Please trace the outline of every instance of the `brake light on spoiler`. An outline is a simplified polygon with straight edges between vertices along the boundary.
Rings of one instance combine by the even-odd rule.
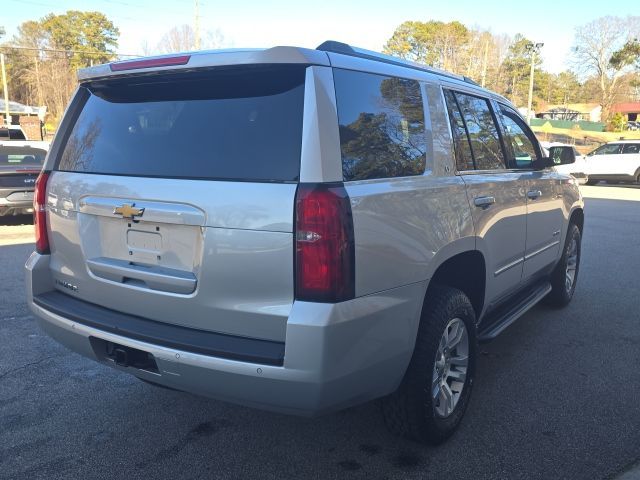
[[[150,68],[182,65],[186,65],[189,61],[191,55],[183,55],[179,56],[146,59],[122,61],[120,62],[111,63],[110,66],[111,71],[119,71]]]

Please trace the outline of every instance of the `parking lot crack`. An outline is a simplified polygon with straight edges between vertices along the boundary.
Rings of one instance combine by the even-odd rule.
[[[3,373],[0,373],[0,380],[18,371],[20,371],[33,366],[38,365],[44,362],[60,355],[51,355],[46,357],[45,357],[34,362],[31,362],[9,370]]]

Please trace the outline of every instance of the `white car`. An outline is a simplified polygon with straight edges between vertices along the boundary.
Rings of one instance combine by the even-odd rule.
[[[586,156],[579,153],[575,147],[571,145],[558,142],[540,142],[540,144],[543,149],[545,155],[548,156],[548,148],[555,146],[567,146],[573,148],[575,156],[575,164],[558,165],[554,168],[559,172],[572,175],[577,180],[579,184],[586,184],[589,180],[587,172]]]
[[[23,130],[20,126],[16,125],[0,125],[0,141],[6,141],[10,140],[25,141],[27,140],[26,136]]]
[[[631,182],[640,183],[640,140],[623,140],[612,142],[602,145],[595,150],[589,153],[586,158],[587,172],[589,179],[588,184],[594,184],[602,180],[612,183],[627,182]]]

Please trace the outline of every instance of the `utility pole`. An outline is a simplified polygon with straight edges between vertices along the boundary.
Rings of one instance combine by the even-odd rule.
[[[200,24],[199,5],[199,1],[195,0],[195,10],[194,21],[195,29],[194,27],[195,33],[195,49],[199,51],[201,45],[200,40]]]
[[[527,112],[527,123],[530,124],[531,118],[534,77],[535,59],[536,55],[544,45],[544,43],[530,43],[525,46],[526,50],[530,52],[531,56],[530,76],[529,87],[528,103]]]
[[[44,102],[43,98],[41,82],[39,70],[39,60],[37,55],[35,56],[34,57],[35,71],[36,77],[36,83],[38,102],[38,106],[43,106]]]
[[[487,69],[488,53],[489,42],[488,37],[485,41],[484,55],[483,59],[482,76],[481,81],[481,85],[484,89],[485,86]]]
[[[9,106],[8,86],[5,65],[5,58],[4,53],[0,53],[0,61],[2,78],[3,90],[4,94],[5,114],[5,123],[10,126],[11,120]]]

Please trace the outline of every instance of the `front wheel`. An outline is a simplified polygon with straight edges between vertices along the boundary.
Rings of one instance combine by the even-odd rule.
[[[458,289],[436,285],[430,287],[425,301],[413,355],[404,377],[397,391],[382,400],[382,410],[386,425],[394,433],[423,443],[440,444],[454,433],[461,421],[469,401],[475,372],[476,344],[475,312],[467,296]]]
[[[577,225],[572,222],[569,226],[562,256],[551,276],[551,283],[552,289],[547,298],[547,303],[557,307],[564,307],[570,302],[574,294],[577,281],[580,263],[581,251],[581,232]]]

